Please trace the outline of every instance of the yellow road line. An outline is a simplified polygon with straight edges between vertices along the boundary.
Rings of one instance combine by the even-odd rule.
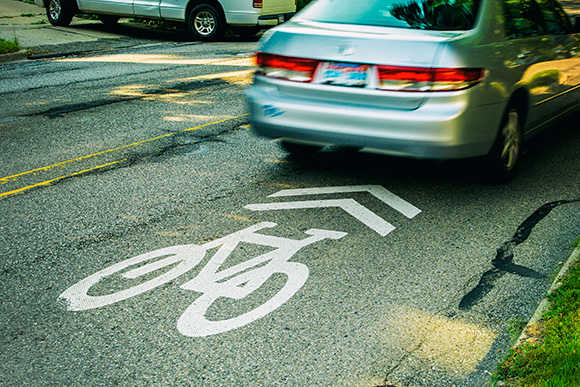
[[[43,171],[47,171],[56,167],[61,167],[67,164],[98,156],[116,151],[117,151],[144,144],[149,142],[176,135],[184,132],[198,130],[202,128],[242,117],[248,115],[249,113],[244,114],[224,119],[204,124],[194,127],[171,133],[144,140],[130,144],[121,146],[84,156],[42,167],[31,170],[6,177],[0,178],[0,185],[12,181],[16,180],[20,177],[33,173]]]
[[[105,164],[95,167],[76,172],[68,175],[66,175],[25,187],[10,191],[2,193],[0,193],[0,200],[8,196],[18,194],[31,189],[43,186],[47,186],[56,181],[76,176],[85,173],[93,171],[107,167],[116,164],[126,161],[126,159],[121,160]]]

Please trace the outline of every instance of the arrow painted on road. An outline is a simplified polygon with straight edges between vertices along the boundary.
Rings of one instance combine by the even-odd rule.
[[[323,200],[301,201],[274,203],[252,204],[245,206],[245,208],[254,211],[262,211],[292,209],[321,208],[339,207],[382,236],[385,236],[395,229],[393,225],[383,219],[353,199],[336,199],[332,200]],[[268,197],[284,197],[329,194],[361,192],[368,192],[383,202],[404,215],[410,219],[417,215],[421,210],[379,185],[364,185],[360,186],[347,186],[315,188],[282,190]]]

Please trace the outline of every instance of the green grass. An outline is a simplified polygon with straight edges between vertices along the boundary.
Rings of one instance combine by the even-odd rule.
[[[178,29],[183,26],[180,23],[164,20],[145,19],[139,18],[130,18],[129,22],[140,24],[151,28],[166,29],[164,30],[171,29]]]
[[[1,38],[0,39],[0,54],[15,52],[20,50],[20,46],[18,41],[19,40],[15,38],[12,40],[5,40]]]
[[[510,319],[508,322],[507,332],[510,338],[511,343],[512,342],[516,342],[519,337],[521,333],[525,328],[528,322],[522,319]]]
[[[551,306],[544,316],[545,324],[541,327],[539,344],[525,344],[511,350],[507,358],[498,368],[493,381],[494,386],[500,385],[499,381],[506,381],[508,386],[535,387],[571,387],[580,385],[580,266],[575,266],[563,280],[563,285],[549,296]]]

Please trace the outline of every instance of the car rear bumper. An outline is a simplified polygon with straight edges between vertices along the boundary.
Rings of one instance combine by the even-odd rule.
[[[498,104],[479,106],[470,101],[470,93],[463,92],[451,93],[440,93],[435,97],[426,97],[421,105],[415,109],[386,108],[375,104],[365,104],[364,98],[358,100],[355,95],[350,102],[323,101],[318,99],[309,100],[281,93],[276,85],[277,81],[256,77],[254,84],[247,92],[252,125],[256,133],[269,138],[282,138],[290,141],[320,145],[340,145],[358,148],[368,151],[398,156],[433,159],[450,159],[482,156],[489,152],[497,134],[502,111]]]

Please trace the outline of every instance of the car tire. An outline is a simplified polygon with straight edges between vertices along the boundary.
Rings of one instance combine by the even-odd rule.
[[[520,109],[515,105],[509,105],[502,119],[498,135],[492,149],[488,155],[485,163],[489,179],[494,183],[500,184],[509,182],[516,176],[522,150],[522,115]]]
[[[52,26],[68,26],[71,22],[76,10],[76,8],[70,0],[46,0],[46,12],[48,20]]]
[[[115,25],[119,21],[120,17],[118,16],[112,15],[101,14],[97,15],[99,20],[104,24],[108,26]]]
[[[189,13],[187,19],[187,26],[190,33],[196,39],[204,41],[211,41],[216,40],[222,37],[225,29],[225,21],[220,12],[213,6],[209,4],[200,4],[192,9]]]

